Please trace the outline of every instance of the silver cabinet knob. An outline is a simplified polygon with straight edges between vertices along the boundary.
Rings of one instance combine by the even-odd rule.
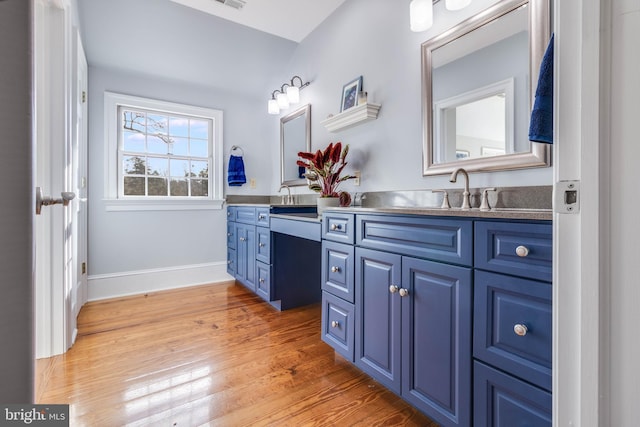
[[[409,294],[409,290],[404,288],[401,288],[399,291],[400,296],[403,297],[408,296]]]
[[[265,244],[263,243],[259,243],[259,245],[257,246],[261,247],[265,247]]]
[[[332,322],[331,320],[331,325],[333,328],[337,328],[340,325],[338,321],[333,320]]]
[[[522,337],[526,335],[528,331],[528,329],[526,325],[522,324],[515,324],[513,328],[515,334]]]
[[[340,272],[340,267],[336,266],[332,266],[330,270],[331,270],[332,273],[335,273]]]
[[[527,257],[529,253],[529,249],[525,246],[521,246],[523,245],[517,247],[515,253],[520,257]]]
[[[265,279],[264,278],[260,278],[259,281],[261,283],[265,283]]]
[[[333,231],[340,230],[341,228],[341,226],[337,224],[333,223],[332,225],[331,223],[330,229]]]
[[[399,287],[395,285],[391,285],[389,288],[390,293],[394,293],[398,292],[399,288]]]
[[[266,219],[266,216],[264,215],[259,215],[258,218],[258,220],[262,220]]]
[[[233,234],[229,232],[228,234],[227,232],[227,236],[230,237],[233,235]]]
[[[242,242],[245,242],[247,239],[245,237],[241,237],[238,239]]]

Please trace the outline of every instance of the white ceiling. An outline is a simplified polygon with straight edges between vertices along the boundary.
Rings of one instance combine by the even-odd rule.
[[[176,3],[196,9],[248,27],[279,36],[299,43],[336,9],[346,0],[247,0],[243,8],[239,10],[222,4],[214,0],[170,0]]]

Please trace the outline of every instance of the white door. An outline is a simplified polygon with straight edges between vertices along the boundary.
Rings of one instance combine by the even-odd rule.
[[[86,259],[86,192],[84,168],[78,166],[86,164],[86,103],[82,103],[82,92],[86,93],[86,62],[81,44],[77,40],[77,32],[72,28],[69,1],[53,2],[45,0],[34,0],[34,45],[36,124],[36,186],[41,188],[44,195],[56,199],[61,198],[61,192],[73,192],[79,195],[66,206],[46,206],[36,218],[35,230],[36,246],[35,326],[36,340],[36,357],[41,358],[63,353],[72,345],[75,338],[77,313],[83,301],[82,297],[86,284],[86,274],[82,274],[82,264]]]

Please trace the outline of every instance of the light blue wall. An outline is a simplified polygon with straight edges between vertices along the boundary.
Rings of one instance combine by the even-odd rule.
[[[362,186],[344,185],[345,190],[356,191],[404,190],[458,187],[444,176],[422,177],[421,63],[420,44],[496,2],[487,0],[475,0],[470,7],[455,13],[446,11],[442,1],[435,5],[435,24],[428,32],[414,33],[409,30],[408,3],[384,0],[349,0],[299,45],[289,65],[290,74],[298,74],[313,83],[301,92],[303,101],[312,103],[312,149],[324,148],[329,142],[338,140],[351,145],[351,167],[362,170]],[[342,87],[358,75],[363,75],[363,85],[371,101],[382,105],[378,119],[337,133],[330,133],[319,123],[330,114],[338,114]],[[471,186],[551,185],[552,180],[552,168],[481,174],[471,174]],[[273,177],[274,189],[278,181]]]
[[[249,177],[256,177],[256,189],[249,189],[248,185],[238,188],[234,188],[234,192],[242,194],[268,194],[270,182],[260,177],[271,177],[273,162],[263,160],[271,157],[271,149],[262,135],[278,133],[277,123],[267,120],[262,98],[257,99],[213,88],[193,85],[111,69],[89,67],[89,107],[90,115],[89,138],[89,257],[90,275],[114,273],[224,261],[226,257],[226,215],[224,210],[186,211],[138,211],[114,212],[106,210],[104,200],[105,177],[104,140],[104,92],[107,91],[223,110],[224,117],[225,171],[229,149],[234,144],[242,146],[245,153],[245,166]]]

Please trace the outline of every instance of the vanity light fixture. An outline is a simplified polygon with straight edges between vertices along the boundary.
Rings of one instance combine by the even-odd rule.
[[[310,84],[310,82],[304,82],[300,77],[296,75],[289,82],[282,85],[280,89],[277,89],[272,92],[272,97],[268,102],[268,114],[279,114],[280,110],[288,108],[290,105],[294,105],[300,102],[300,98],[299,91]],[[300,82],[296,85],[296,80]]]
[[[433,24],[433,4],[436,4],[440,0],[411,0],[410,5],[410,29],[414,32],[419,32],[428,30]],[[447,10],[454,11],[459,10],[469,5],[472,0],[445,0],[445,6]]]

